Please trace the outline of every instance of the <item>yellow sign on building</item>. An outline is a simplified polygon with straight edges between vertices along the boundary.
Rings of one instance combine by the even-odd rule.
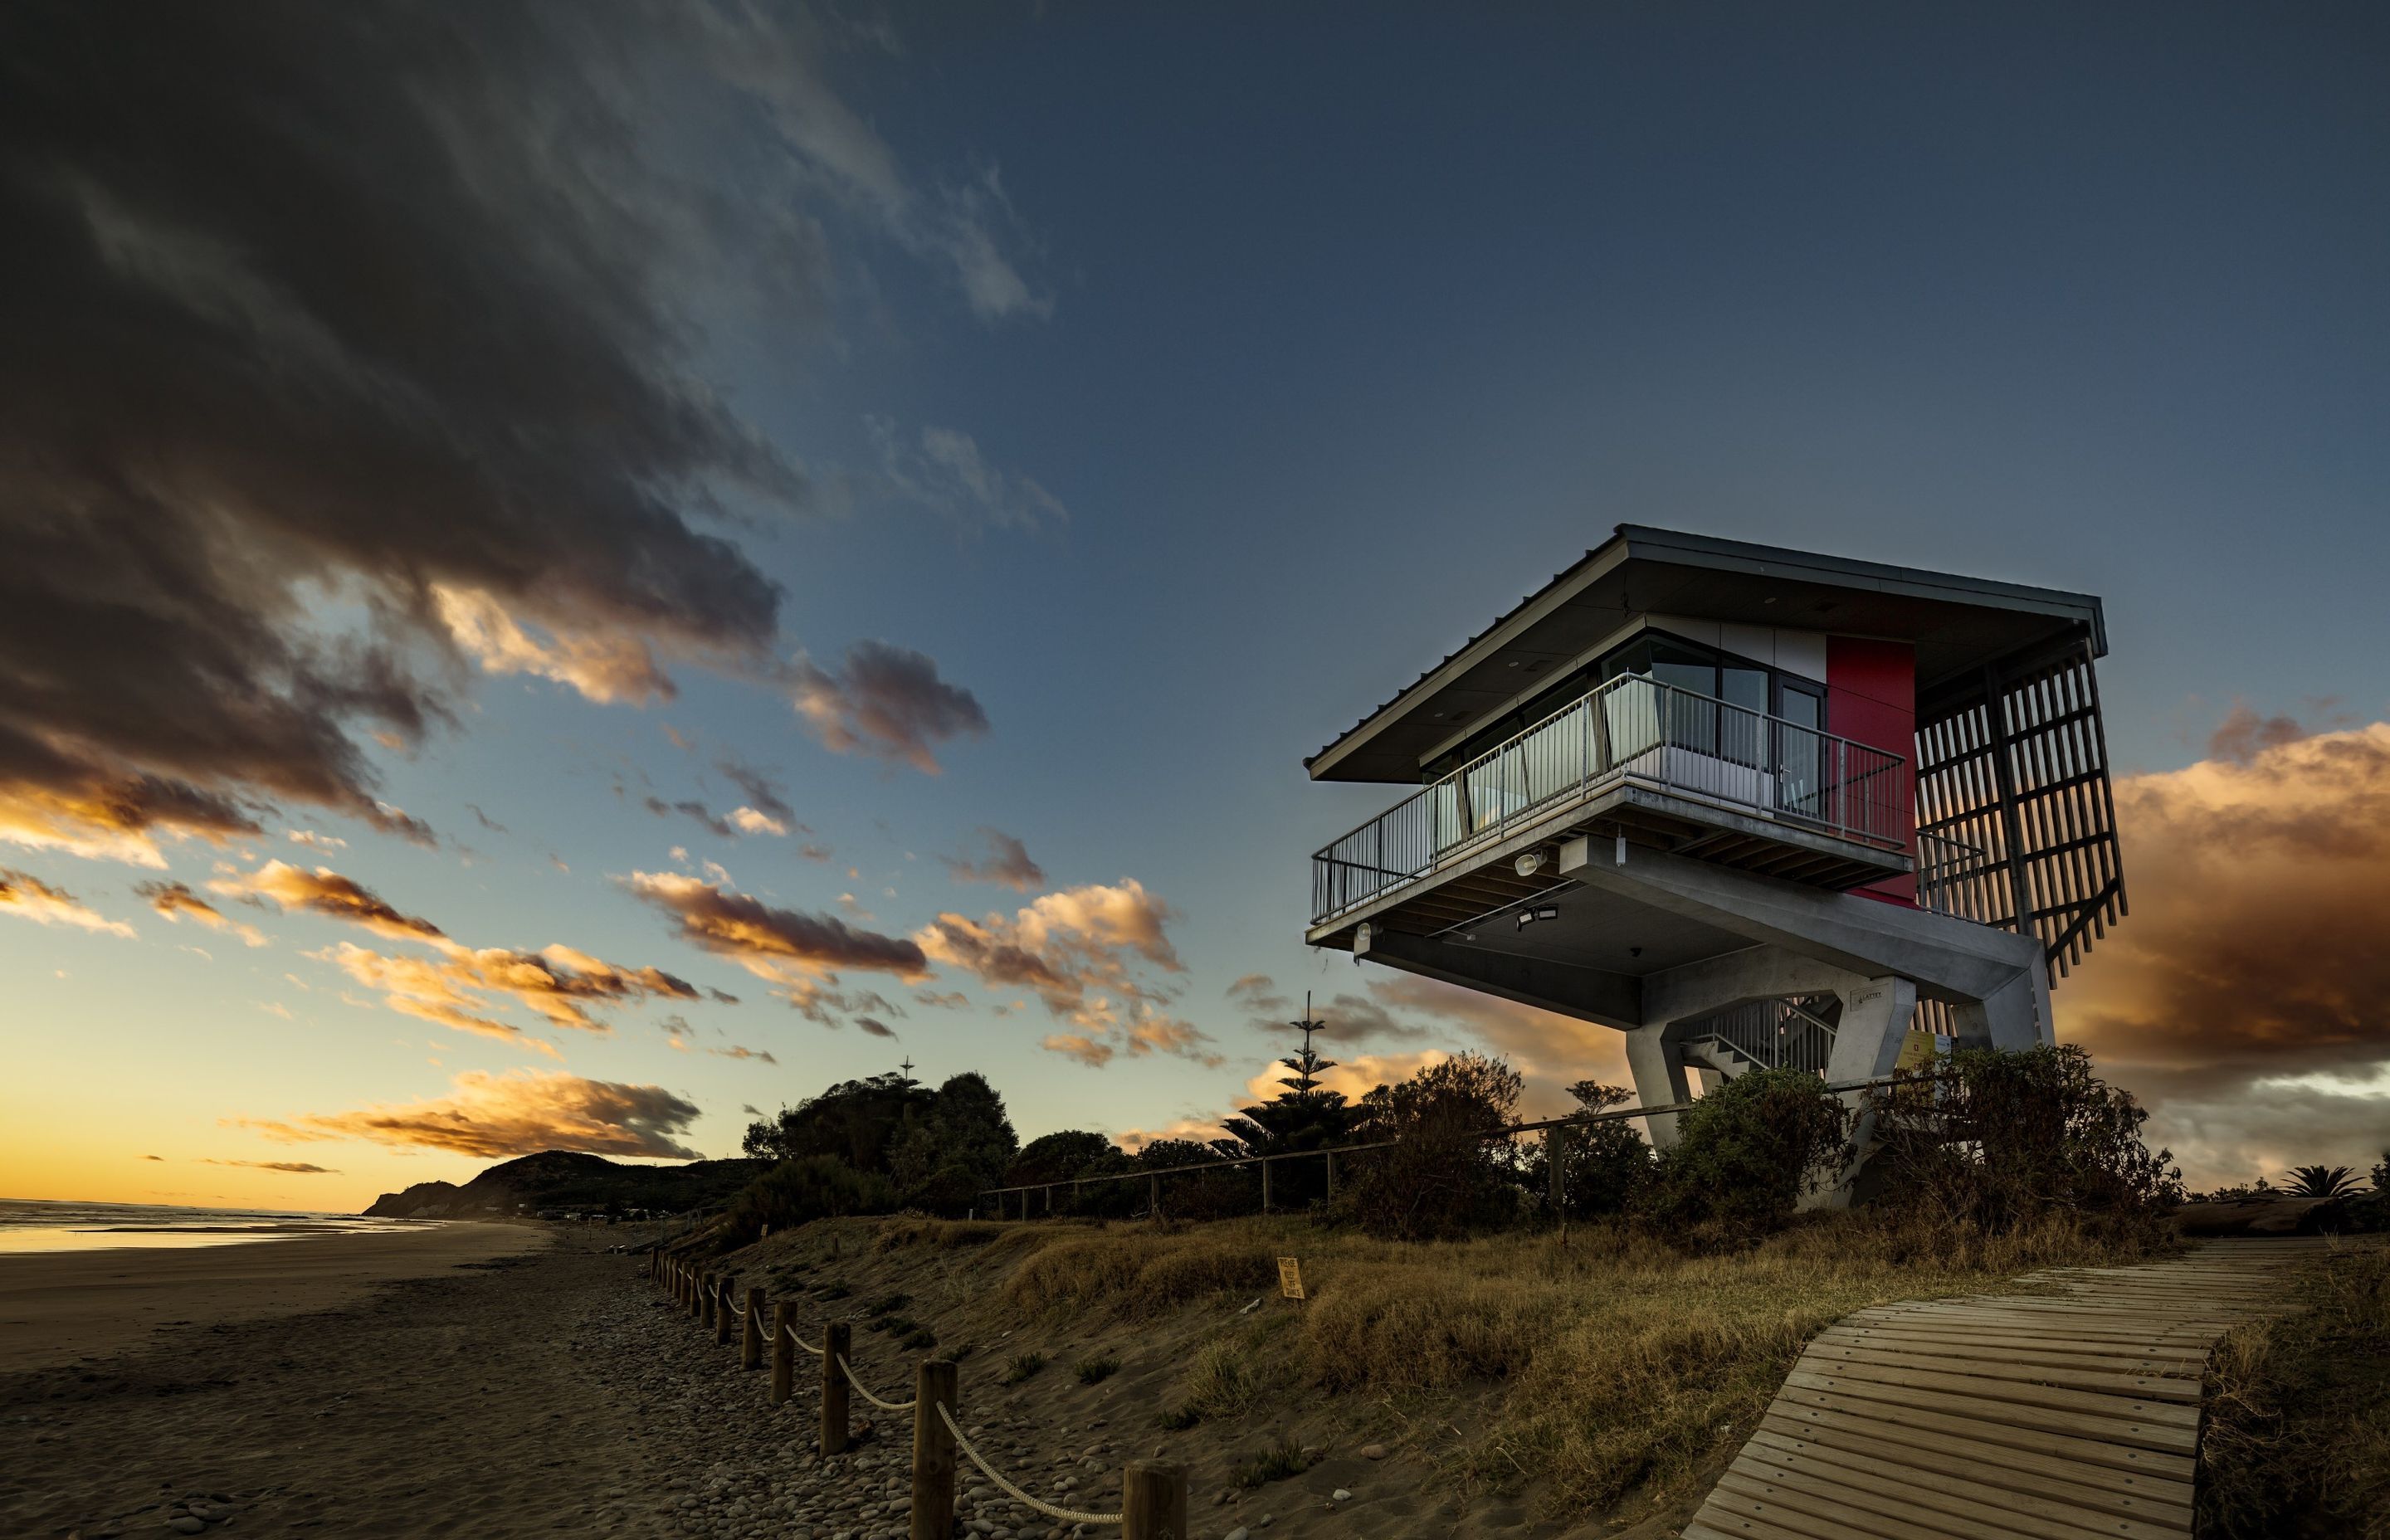
[[[1305,1296],[1298,1258],[1281,1256],[1278,1261],[1282,1297],[1302,1302]]]
[[[1934,1033],[1912,1030],[1906,1033],[1895,1065],[1896,1072],[1911,1072],[1931,1070],[1935,1066],[1936,1044]]]

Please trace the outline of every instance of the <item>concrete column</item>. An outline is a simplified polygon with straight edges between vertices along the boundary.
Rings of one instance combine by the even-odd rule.
[[[1916,1006],[1916,991],[1913,982],[1901,977],[1879,977],[1837,991],[1844,1005],[1825,1077],[1833,1084],[1887,1076],[1893,1069]]]
[[[1913,982],[1897,976],[1876,978],[1838,992],[1844,1005],[1826,1079],[1836,1084],[1879,1078],[1891,1074],[1914,1011],[1917,993]],[[1872,1150],[1872,1119],[1861,1111],[1853,1129],[1854,1159],[1831,1187],[1804,1195],[1803,1208],[1845,1208],[1863,1194],[1862,1172]],[[1865,1092],[1843,1092],[1841,1100],[1856,1110],[1864,1105]]]
[[[1680,1046],[1666,1040],[1667,1023],[1659,1023],[1632,1029],[1625,1033],[1628,1065],[1639,1105],[1648,1107],[1678,1104],[1690,1099],[1687,1071]],[[1648,1136],[1654,1149],[1671,1149],[1677,1141],[1677,1116],[1647,1119]]]
[[[2015,1051],[2054,1042],[2045,973],[2037,971],[2019,976],[1986,999],[1960,1002],[1953,1009],[1954,1025],[1960,1046]]]

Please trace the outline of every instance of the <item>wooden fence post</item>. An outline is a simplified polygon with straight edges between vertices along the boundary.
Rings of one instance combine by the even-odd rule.
[[[762,1358],[765,1304],[765,1290],[759,1287],[750,1287],[746,1291],[746,1309],[742,1321],[741,1352],[740,1363],[743,1369],[754,1369],[762,1367]]]
[[[942,1405],[951,1412],[956,1408],[957,1366],[951,1361],[932,1359],[920,1363],[917,1378],[909,1537],[913,1540],[951,1540],[954,1522],[957,1459],[953,1435],[936,1409]]]
[[[1149,1218],[1158,1221],[1161,1217],[1159,1178],[1159,1174],[1150,1176],[1150,1202]]]
[[[792,1394],[795,1345],[790,1334],[794,1325],[794,1302],[784,1300],[776,1303],[773,1311],[770,1403],[775,1405],[785,1404]]]
[[[1123,1495],[1123,1540],[1186,1540],[1188,1534],[1188,1483],[1183,1464],[1154,1460],[1131,1460],[1125,1468]]]
[[[1329,1198],[1333,1199],[1335,1188],[1335,1152],[1331,1149],[1326,1152],[1326,1193]]]
[[[714,1341],[719,1345],[726,1345],[731,1341],[734,1324],[737,1318],[736,1308],[735,1275],[724,1274],[717,1277],[715,1287],[715,1298],[713,1315],[715,1329]]]
[[[1272,1162],[1265,1156],[1260,1161],[1262,1172],[1262,1208],[1265,1213],[1270,1212],[1272,1205]]]
[[[842,1363],[851,1350],[851,1325],[840,1321],[825,1326],[824,1341],[822,1400],[820,1418],[820,1453],[825,1457],[839,1455],[846,1449],[849,1438],[849,1386]]]
[[[719,1276],[709,1271],[702,1276],[698,1295],[696,1314],[701,1328],[711,1329],[714,1324]]]
[[[1550,1206],[1556,1217],[1565,1217],[1566,1190],[1564,1171],[1567,1148],[1566,1129],[1555,1127],[1547,1131],[1545,1143],[1548,1168],[1548,1198]]]

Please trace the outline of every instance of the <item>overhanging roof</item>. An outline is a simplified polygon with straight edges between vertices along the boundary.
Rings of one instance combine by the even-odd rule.
[[[2095,657],[2107,651],[2101,601],[2093,596],[1967,577],[1634,525],[1620,525],[1613,535],[1304,763],[1314,779],[1403,782],[1416,779],[1420,760],[1468,723],[1508,702],[1641,613],[1667,613],[1715,621],[1911,641],[1916,647],[1920,690],[2025,648],[2070,635],[2088,635]]]

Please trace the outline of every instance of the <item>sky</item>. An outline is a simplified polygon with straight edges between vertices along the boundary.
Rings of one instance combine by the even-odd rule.
[[[2101,671],[2132,916],[2055,995],[2060,1030],[2140,1098],[2197,1187],[2375,1158],[2390,1136],[2390,25],[2369,7],[1537,7],[649,6],[112,8],[27,3],[0,21],[0,1193],[335,1210],[553,1145],[646,1160],[734,1154],[750,1117],[861,1074],[986,1072],[1023,1136],[1080,1126],[1137,1139],[1207,1126],[1266,1075],[1309,990],[1349,1090],[1471,1046],[1508,1055],[1542,1111],[1576,1078],[1625,1079],[1617,1035],[1304,948],[1308,853],[1390,801],[1387,788],[1309,785],[1300,759],[1628,520],[2100,594],[2114,648]]]

